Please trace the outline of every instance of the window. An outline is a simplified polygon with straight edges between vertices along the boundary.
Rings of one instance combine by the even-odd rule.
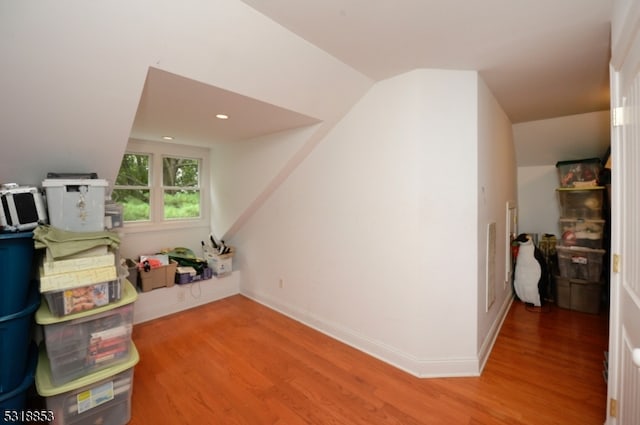
[[[123,158],[112,195],[113,200],[123,205],[125,222],[146,221],[151,219],[150,196],[151,190],[150,167],[152,156],[147,154],[126,153]]]
[[[147,225],[172,223],[179,225],[207,220],[208,202],[207,192],[203,187],[207,181],[208,150],[164,143],[155,143],[130,140],[127,151],[123,157],[112,195],[113,200],[123,205],[125,225]]]
[[[163,205],[164,219],[171,219],[199,218],[201,201],[200,197],[199,180],[199,170],[200,168],[198,159],[192,159],[172,157],[163,157],[163,196],[164,200]]]

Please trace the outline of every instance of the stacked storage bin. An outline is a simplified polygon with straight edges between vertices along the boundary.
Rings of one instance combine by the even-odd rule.
[[[602,278],[604,257],[603,240],[605,230],[604,209],[604,187],[597,185],[601,164],[598,158],[575,161],[563,161],[556,164],[560,180],[560,186],[557,190],[559,198],[561,212],[560,225],[561,242],[557,249],[559,275],[556,275],[557,303],[559,307],[595,314],[599,313],[602,300],[602,290],[604,283]]]
[[[47,410],[52,413],[54,424],[86,424],[119,425],[129,423],[133,378],[133,369],[139,358],[131,338],[133,323],[133,306],[138,294],[135,289],[119,272],[118,235],[105,229],[105,195],[106,181],[95,178],[68,179],[52,178],[44,181],[51,227],[37,227],[33,232],[37,248],[41,247],[47,249],[39,269],[41,291],[43,300],[35,315],[35,323],[42,326],[44,341],[41,345],[35,376],[36,390],[45,400]]]
[[[36,287],[32,283],[32,266],[34,250],[31,231],[17,233],[0,233],[0,256],[3,262],[3,272],[0,281],[0,413],[3,419],[9,419],[13,422],[23,422],[19,414],[25,410],[27,392],[33,383],[37,357],[37,351],[32,343],[33,316],[40,303],[40,298]]]

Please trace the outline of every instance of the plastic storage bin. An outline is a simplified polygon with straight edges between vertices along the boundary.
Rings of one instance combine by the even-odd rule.
[[[123,227],[124,223],[124,210],[123,205],[112,202],[105,202],[105,227],[109,229],[115,228],[119,228]]]
[[[602,274],[602,269],[603,257],[606,251],[603,249],[595,249],[573,246],[569,247],[565,246],[557,246],[558,264],[561,278],[580,279],[588,281],[599,281]]]
[[[46,415],[46,412],[37,411],[25,412],[27,393],[34,381],[38,356],[38,352],[36,344],[32,343],[28,352],[24,356],[28,358],[26,370],[22,377],[21,383],[15,388],[10,391],[0,393],[0,414],[3,414],[4,422],[12,423],[35,422],[47,422],[51,416],[41,417],[40,415]],[[5,417],[6,413],[11,416]]]
[[[124,286],[122,299],[115,303],[89,311],[70,315],[60,318],[53,315],[47,304],[43,303],[36,313],[35,317],[36,323],[43,325],[45,346],[51,367],[51,381],[57,386],[65,384],[81,376],[99,371],[126,360],[129,355],[133,322],[133,302],[138,298],[134,287],[127,281]]]
[[[105,215],[105,192],[108,185],[107,180],[97,179],[45,179],[42,185],[46,192],[49,221],[52,226],[71,231],[100,231],[104,229]]]
[[[138,286],[140,285],[139,279],[139,275],[137,263],[134,260],[126,258],[124,264],[128,272],[128,279],[133,285]]]
[[[556,167],[558,172],[560,187],[570,188],[587,187],[597,186],[599,177],[602,167],[601,162],[599,158],[590,158],[588,159],[584,159],[572,161],[563,161],[557,162]]]
[[[23,310],[6,316],[0,317],[0,394],[15,389],[22,382],[27,365],[28,350],[31,339],[31,332],[34,313],[40,304],[40,296],[34,286],[30,292],[27,305]]]
[[[591,188],[574,189],[570,188],[560,188],[556,189],[558,192],[561,212],[561,216],[568,218],[603,219],[603,205],[604,187],[593,187]]]
[[[60,317],[70,314],[91,310],[119,301],[122,294],[121,286],[122,278],[116,280],[89,285],[83,287],[43,293],[52,315]]]
[[[212,271],[213,276],[220,277],[232,274],[232,264],[234,252],[226,254],[218,255],[210,254],[206,254],[205,257],[207,261],[209,267]]]
[[[602,303],[602,290],[604,285],[602,281],[590,281],[565,278],[560,276],[556,276],[556,302],[559,307],[587,313],[598,314]]]
[[[560,231],[563,245],[568,246],[577,246],[598,249],[603,247],[603,233],[605,224],[605,220],[593,219],[571,218],[560,218]]]
[[[26,306],[32,277],[34,250],[33,233],[29,232],[0,234],[0,257],[3,263],[3,270],[0,279],[0,316],[5,316],[23,310]]]
[[[202,273],[198,274],[196,272],[192,267],[177,267],[175,277],[175,284],[186,284],[211,279],[213,276],[213,272],[211,268],[205,266],[202,270]]]
[[[125,361],[119,364],[95,373],[87,375],[61,386],[55,386],[51,378],[50,364],[45,352],[41,350],[36,372],[35,380],[37,393],[44,397],[47,410],[51,410],[55,418],[51,425],[91,425],[95,424],[106,425],[124,425],[130,421],[131,413],[131,399],[133,388],[134,366],[139,362],[139,355],[133,343],[130,351]]]

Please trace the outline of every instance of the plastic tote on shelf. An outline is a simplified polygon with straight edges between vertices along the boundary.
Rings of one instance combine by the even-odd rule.
[[[0,317],[0,394],[13,390],[23,381],[27,363],[29,344],[31,340],[31,332],[34,314],[40,303],[40,296],[34,285],[31,291],[26,308],[21,311],[6,316]]]
[[[0,316],[5,316],[23,310],[26,306],[32,274],[32,266],[34,254],[33,232],[21,232],[19,233],[0,233],[0,257],[5,263],[0,281]]]
[[[39,395],[45,398],[46,409],[51,411],[55,418],[52,425],[90,425],[94,424],[109,425],[124,425],[130,421],[131,413],[131,399],[133,387],[134,366],[139,362],[139,355],[133,343],[129,355],[124,362],[101,371],[86,375],[61,386],[54,386],[51,380],[51,371],[48,358],[45,351],[41,349],[35,377],[36,389]]]

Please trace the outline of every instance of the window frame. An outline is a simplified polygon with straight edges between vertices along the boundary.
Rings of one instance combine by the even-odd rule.
[[[149,161],[150,219],[143,221],[132,221],[124,222],[124,232],[143,232],[209,226],[210,218],[210,189],[209,168],[210,150],[207,148],[163,142],[155,142],[133,139],[129,139],[125,154],[149,155]],[[199,170],[200,212],[200,218],[164,218],[164,194],[165,188],[163,181],[163,161],[164,157],[172,157],[198,160]],[[127,187],[114,185],[114,189],[122,189]]]

